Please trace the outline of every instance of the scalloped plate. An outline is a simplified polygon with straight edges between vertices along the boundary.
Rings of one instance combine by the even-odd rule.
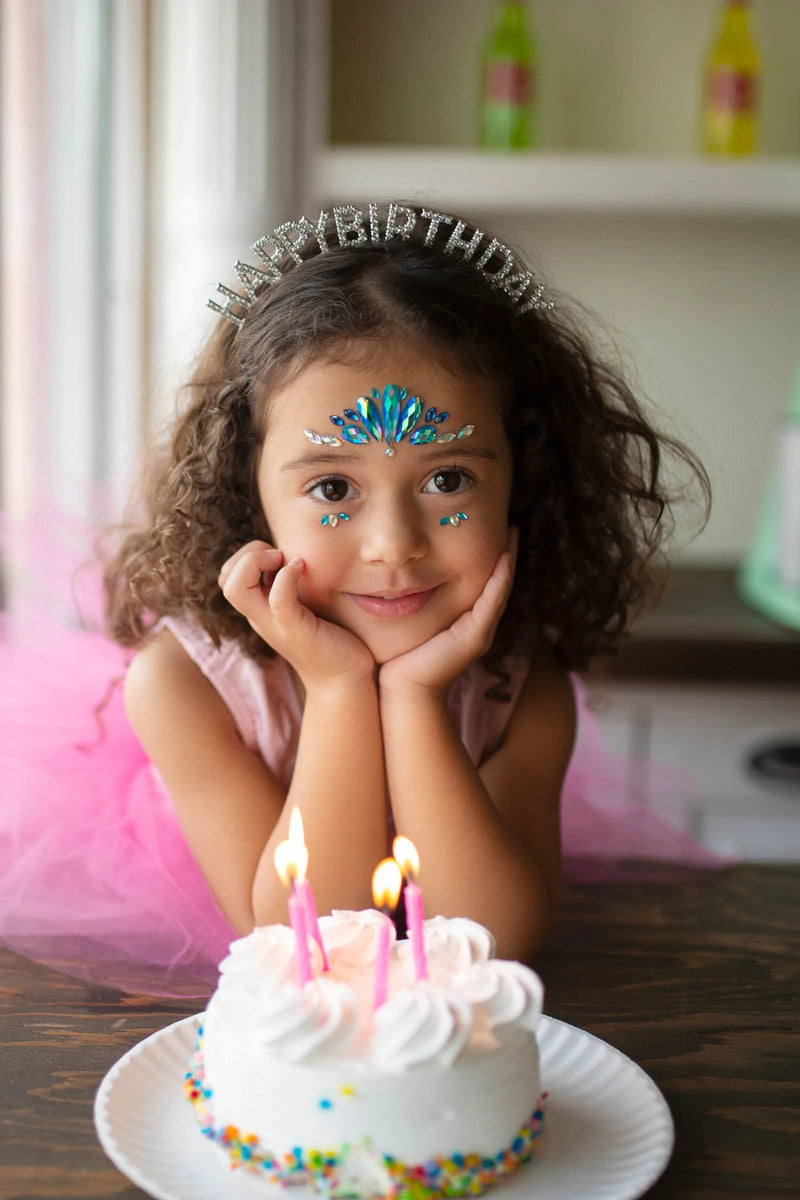
[[[488,1194],[502,1193],[506,1200],[637,1200],[664,1171],[675,1140],[669,1107],[654,1082],[634,1062],[603,1041],[560,1020],[542,1016],[538,1031],[543,1087],[548,1094],[545,1132],[537,1146],[534,1161]],[[248,1200],[284,1190],[231,1169],[217,1147],[198,1132],[192,1108],[183,1097],[183,1077],[195,1044],[199,1016],[191,1016],[169,1026],[137,1044],[110,1069],[97,1092],[94,1111],[97,1134],[105,1152],[122,1173],[157,1200]],[[311,1200],[313,1194],[302,1187],[291,1189],[292,1200]]]

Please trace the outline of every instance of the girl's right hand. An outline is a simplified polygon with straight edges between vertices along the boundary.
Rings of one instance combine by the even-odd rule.
[[[298,585],[305,566],[301,558],[294,557],[286,561],[283,552],[263,541],[253,541],[241,547],[223,565],[217,578],[225,598],[246,618],[253,630],[294,668],[306,689],[333,679],[373,677],[375,668],[373,657],[365,645],[353,633],[318,617],[298,599]]]

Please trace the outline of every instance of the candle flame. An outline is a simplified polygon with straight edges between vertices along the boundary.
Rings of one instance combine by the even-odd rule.
[[[394,909],[397,905],[402,885],[402,877],[399,865],[394,858],[385,858],[376,866],[372,879],[372,888],[373,902],[377,908]]]
[[[284,886],[296,882],[302,883],[305,878],[308,865],[308,852],[304,842],[304,834],[301,814],[298,808],[294,807],[291,815],[289,829],[289,838],[279,843],[275,850],[274,859],[275,867]]]
[[[393,855],[404,875],[408,878],[412,878],[419,873],[420,863],[418,852],[411,840],[403,836],[396,836],[393,842]]]

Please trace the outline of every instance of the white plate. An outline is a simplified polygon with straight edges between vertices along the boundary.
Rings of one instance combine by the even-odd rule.
[[[510,1200],[637,1200],[658,1177],[668,1162],[675,1137],[668,1106],[655,1084],[634,1062],[600,1039],[556,1019],[543,1017],[538,1029],[543,1087],[548,1094],[544,1135],[537,1143],[533,1162],[489,1192]],[[165,1028],[136,1045],[111,1068],[99,1088],[95,1103],[95,1124],[102,1147],[122,1173],[157,1200],[245,1200],[264,1195],[265,1184],[240,1171],[231,1171],[219,1148],[199,1133],[192,1108],[183,1095],[184,1075],[195,1044],[199,1016],[191,1016]],[[293,1186],[292,1200],[310,1200],[311,1191]],[[275,1195],[286,1193],[274,1186]]]

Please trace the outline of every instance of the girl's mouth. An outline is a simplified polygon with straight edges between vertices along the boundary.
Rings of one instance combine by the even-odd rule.
[[[438,589],[438,586],[427,590],[396,595],[350,594],[351,599],[364,611],[374,616],[392,618],[401,618],[415,615],[423,609]]]

